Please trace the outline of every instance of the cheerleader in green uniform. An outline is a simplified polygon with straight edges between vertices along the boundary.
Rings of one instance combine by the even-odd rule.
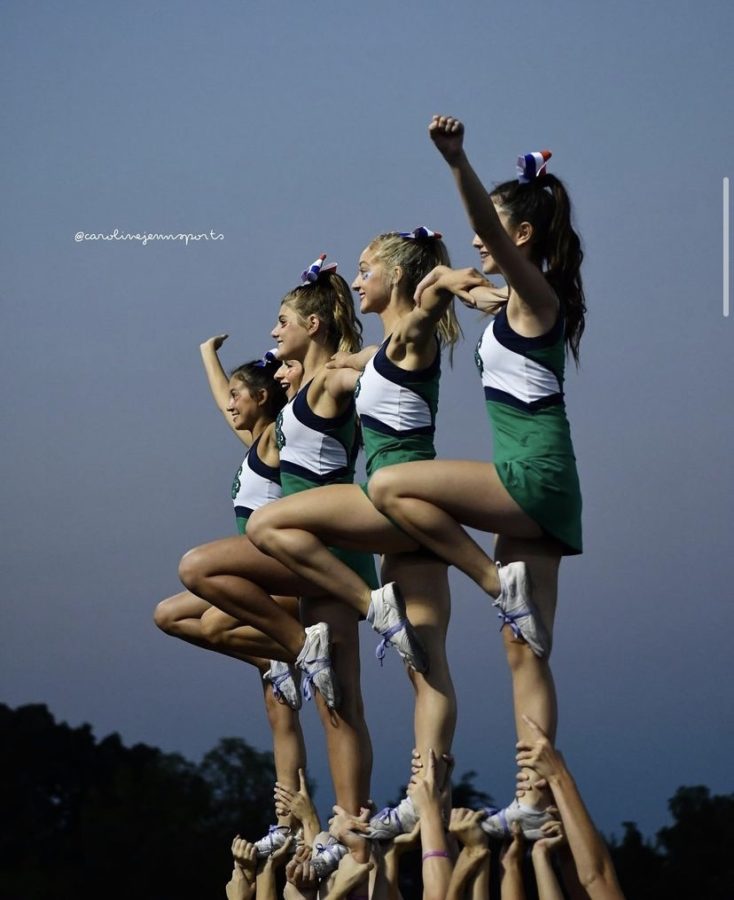
[[[468,305],[498,311],[479,342],[476,357],[482,379],[494,440],[495,462],[433,461],[409,463],[382,470],[370,481],[369,490],[373,503],[423,546],[467,574],[495,601],[501,620],[512,677],[516,725],[520,741],[530,739],[523,716],[529,716],[553,739],[557,721],[556,696],[548,661],[557,593],[557,574],[561,556],[581,553],[581,497],[564,401],[563,376],[566,349],[577,359],[579,342],[584,326],[585,302],[579,270],[582,258],[579,239],[571,225],[569,200],[561,181],[546,173],[547,151],[519,159],[519,180],[501,184],[488,194],[470,165],[463,149],[463,125],[454,118],[435,116],[429,133],[450,167],[473,228],[485,275],[502,274],[508,286],[502,305],[496,310],[498,292],[479,272],[438,267],[420,286],[416,296],[421,308],[437,316],[455,294]],[[533,788],[508,808],[485,819],[485,830],[498,836],[508,833],[512,821],[520,821],[527,836],[538,837],[549,797]],[[497,534],[497,565],[464,530],[465,526]]]

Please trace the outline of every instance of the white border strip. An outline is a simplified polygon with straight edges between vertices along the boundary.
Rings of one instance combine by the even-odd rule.
[[[729,211],[730,207],[729,198],[729,178],[724,176],[723,181],[723,317],[729,317],[730,290],[730,278],[729,280],[730,266],[729,248],[730,240],[730,224]]]

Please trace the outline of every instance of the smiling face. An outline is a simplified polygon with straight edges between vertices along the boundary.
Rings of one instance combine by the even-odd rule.
[[[276,324],[271,333],[272,337],[277,340],[279,358],[302,360],[305,356],[310,340],[308,328],[298,313],[287,304],[283,304],[280,308]]]
[[[275,373],[274,377],[284,389],[288,400],[292,399],[298,391],[303,373],[303,365],[297,360],[291,359],[287,359],[282,361],[281,365]]]
[[[229,380],[229,401],[226,409],[232,417],[232,423],[235,430],[247,430],[252,431],[262,413],[262,407],[258,400],[256,395],[252,393],[247,383],[235,375]]]
[[[353,291],[357,292],[360,300],[360,313],[379,312],[385,308],[389,302],[391,293],[386,270],[383,263],[378,259],[375,250],[368,247],[362,253],[359,260],[357,274],[351,286]]]

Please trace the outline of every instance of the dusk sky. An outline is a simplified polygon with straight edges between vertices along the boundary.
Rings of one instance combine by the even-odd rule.
[[[682,783],[731,793],[734,750],[732,538],[734,531],[734,318],[725,317],[722,287],[722,181],[734,176],[732,45],[734,8],[730,2],[558,0],[554,3],[296,0],[217,2],[6,2],[0,12],[0,71],[3,90],[1,300],[3,405],[1,702],[46,703],[57,718],[199,758],[223,736],[241,736],[260,749],[271,749],[256,673],[249,667],[167,638],[151,622],[155,603],[178,590],[177,563],[186,548],[234,532],[229,485],[243,453],[211,401],[197,349],[202,339],[227,331],[223,362],[230,368],[267,350],[280,298],[317,254],[325,251],[350,281],[360,252],[376,233],[426,224],[443,232],[456,265],[475,265],[470,232],[449,174],[426,134],[432,113],[454,114],[466,121],[468,154],[487,184],[514,176],[516,155],[546,147],[554,151],[550,167],[569,187],[586,253],[583,271],[589,312],[578,373],[569,366],[567,399],[584,497],[585,554],[563,561],[553,662],[560,698],[559,742],[599,826],[619,835],[622,820],[635,820],[647,835],[667,823],[666,801]],[[508,803],[514,786],[514,736],[508,675],[496,619],[485,598],[464,576],[454,573],[449,652],[460,700],[456,771],[477,770],[476,784]],[[378,668],[372,632],[364,628],[362,669],[367,715],[376,750],[372,795],[382,805],[406,778],[412,741],[412,692],[394,653]],[[482,318],[462,309],[465,338],[443,375],[436,444],[442,458],[491,459],[491,439],[472,353]],[[322,811],[333,802],[322,737],[314,708],[302,714]],[[213,232],[223,238],[193,242],[75,241],[76,233],[113,234]],[[379,321],[366,319],[367,339],[380,337]]]

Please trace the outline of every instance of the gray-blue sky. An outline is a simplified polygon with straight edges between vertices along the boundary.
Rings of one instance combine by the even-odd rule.
[[[560,740],[600,823],[609,831],[631,817],[650,833],[665,821],[665,801],[682,782],[732,790],[731,596],[733,323],[721,316],[721,182],[732,174],[731,5],[724,2],[616,3],[340,2],[14,3],[3,4],[2,297],[4,412],[2,698],[9,703],[46,702],[59,717],[197,756],[224,735],[240,734],[262,748],[269,743],[254,672],[160,636],[149,620],[155,601],[177,590],[176,563],[185,548],[232,531],[228,486],[241,452],[211,405],[196,349],[202,338],[228,330],[224,361],[233,365],[265,350],[279,298],[315,254],[326,250],[349,277],[364,244],[379,231],[425,223],[443,230],[457,264],[473,264],[469,232],[448,175],[425,134],[431,113],[444,110],[465,118],[469,153],[488,182],[512,176],[517,153],[550,146],[552,170],[569,182],[585,247],[589,316],[580,372],[569,374],[567,395],[584,492],[586,554],[563,564],[554,666],[561,697]],[[456,755],[500,801],[511,792],[513,737],[508,677],[495,624],[476,588],[454,576],[454,612],[449,644],[460,700]],[[368,716],[377,749],[373,793],[381,802],[406,775],[411,691],[394,659],[381,670],[372,663],[373,639],[365,634],[363,667]],[[467,338],[442,386],[438,447],[444,457],[489,458],[491,440],[470,350],[482,323],[462,314]],[[76,231],[110,233],[120,231],[221,232],[224,241],[190,244],[74,243]],[[305,715],[322,805],[331,800],[315,713]]]

